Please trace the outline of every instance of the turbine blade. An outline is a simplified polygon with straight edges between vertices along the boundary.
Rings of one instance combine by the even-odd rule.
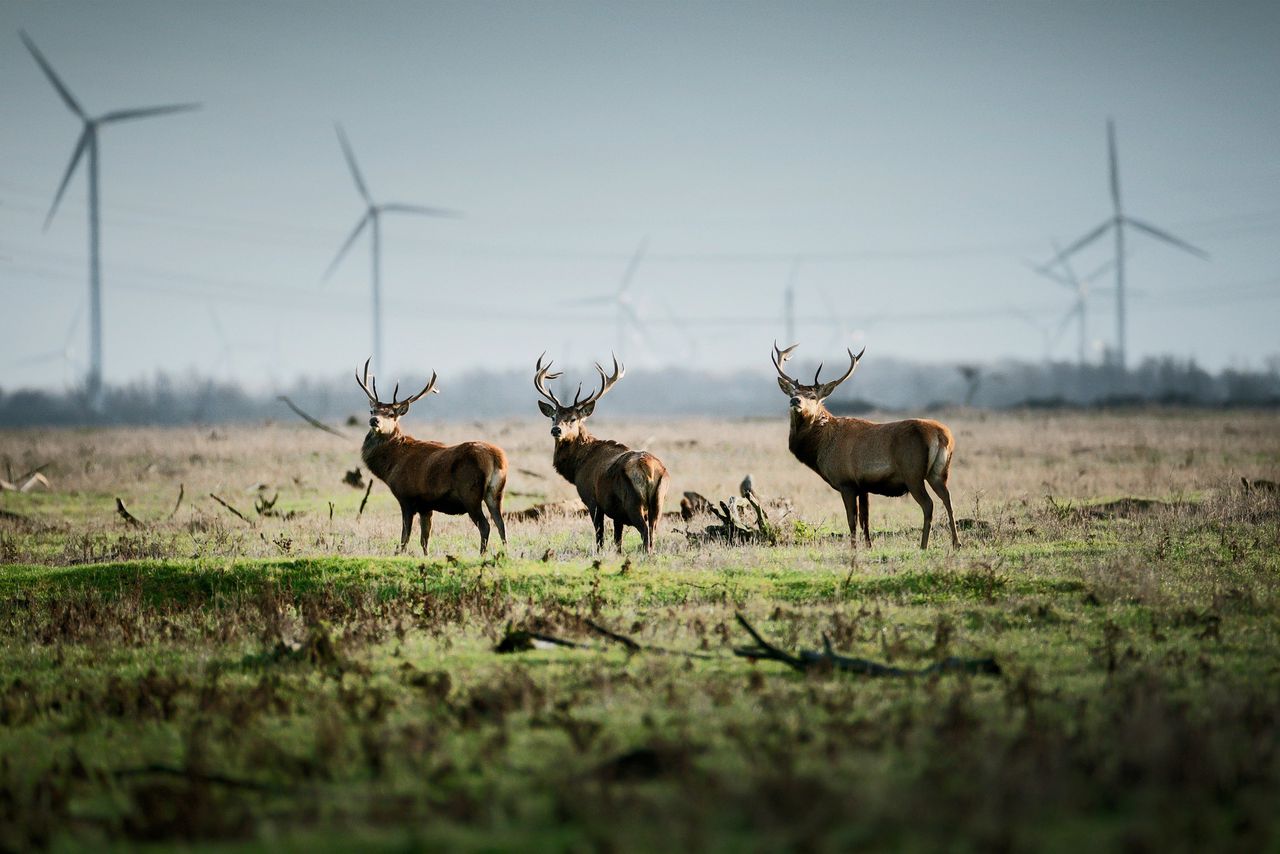
[[[389,203],[377,206],[383,211],[416,214],[439,217],[457,218],[462,216],[461,212],[454,210],[399,203]]]
[[[1060,263],[1066,278],[1069,286],[1074,290],[1078,291],[1080,287],[1080,282],[1070,261],[1068,256],[1063,256],[1060,248],[1055,239],[1051,244],[1054,250],[1061,258]]]
[[[1047,278],[1058,284],[1066,287],[1070,287],[1070,282],[1049,265],[1053,264],[1052,260],[1043,266],[1024,259],[1022,262],[1029,270]]]
[[[1041,269],[1050,269],[1053,265],[1061,263],[1064,258],[1074,254],[1102,236],[1115,224],[1115,220],[1109,219],[1096,228],[1077,240],[1062,251]]]
[[[358,222],[356,226],[342,246],[321,279],[326,281],[336,268],[346,253],[359,236],[369,222],[370,218],[370,214],[366,212]]]
[[[86,127],[79,138],[68,166],[59,185],[50,209],[48,213],[43,227],[47,230],[52,220],[78,163],[88,146],[90,135],[95,131],[90,127]]]
[[[1128,224],[1151,236],[1161,240],[1203,259],[1207,260],[1209,257],[1208,253],[1170,234],[1147,223],[1125,216],[1124,221]]]
[[[629,288],[632,280],[640,263],[647,252],[649,240],[649,236],[645,235],[641,240],[627,266],[620,281],[620,285],[617,292],[620,295],[625,294]]]
[[[1077,318],[1081,312],[1081,306],[1077,304],[1064,314],[1053,334],[1052,339],[1052,344],[1056,345],[1057,341],[1061,338],[1073,319]]]
[[[359,169],[352,149],[340,123],[334,123],[340,144],[358,190],[364,200],[372,207],[373,203]]]
[[[88,117],[55,72],[52,67],[30,38],[24,31],[20,31],[20,37],[49,80],[61,97],[68,108],[80,118],[87,121]]]
[[[192,111],[201,109],[202,105],[198,103],[186,103],[143,108],[134,108],[114,111],[103,115],[98,121],[102,123],[109,123],[150,117],[174,113]]]
[[[1080,285],[1087,285],[1097,280],[1114,269],[1115,265],[1114,259],[1105,262],[1085,276],[1080,281]],[[1128,254],[1126,251],[1126,258]]]
[[[1107,127],[1110,187],[1114,211],[1118,216],[1121,211],[1121,203],[1118,167],[1118,160],[1114,120],[1108,117]]]

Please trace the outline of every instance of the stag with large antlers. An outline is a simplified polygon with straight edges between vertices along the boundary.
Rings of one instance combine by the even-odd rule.
[[[659,459],[648,451],[632,450],[618,442],[593,438],[587,431],[585,421],[593,412],[596,404],[626,373],[614,356],[612,374],[607,376],[604,368],[596,363],[602,387],[582,400],[581,384],[572,403],[562,403],[545,383],[562,375],[550,372],[551,362],[543,365],[544,354],[537,360],[534,387],[547,400],[537,402],[541,412],[552,421],[551,434],[555,442],[553,461],[556,471],[575,486],[592,519],[595,531],[597,549],[603,548],[606,516],[613,520],[615,547],[621,552],[624,526],[630,525],[639,531],[646,553],[652,553],[668,479],[667,470]]]
[[[927,548],[934,504],[925,487],[926,482],[942,501],[946,509],[953,546],[959,545],[947,481],[955,444],[950,430],[938,421],[918,419],[879,423],[858,418],[834,416],[823,403],[856,369],[862,356],[848,351],[850,362],[847,371],[836,380],[820,382],[821,364],[811,385],[788,376],[783,367],[798,344],[782,350],[774,344],[773,360],[781,390],[790,398],[790,424],[789,447],[797,459],[813,470],[843,497],[852,544],[856,547],[859,518],[867,546],[871,546],[868,527],[869,493],[894,497],[909,493],[923,509],[922,549]]]
[[[485,442],[468,442],[452,446],[433,441],[418,440],[402,432],[399,422],[413,403],[430,393],[436,393],[436,373],[421,391],[403,400],[398,400],[398,382],[390,402],[381,402],[366,360],[363,379],[357,374],[357,382],[368,398],[370,406],[370,429],[363,443],[361,455],[370,472],[386,484],[400,505],[402,516],[401,551],[407,546],[415,514],[420,517],[421,543],[424,555],[428,549],[433,512],[455,515],[467,514],[480,532],[480,553],[485,554],[491,527],[483,512],[486,506],[505,548],[506,540],[502,503],[507,475],[507,460],[501,448]]]

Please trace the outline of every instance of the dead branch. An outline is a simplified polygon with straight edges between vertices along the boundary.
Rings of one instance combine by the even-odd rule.
[[[836,671],[876,677],[887,676],[917,676],[937,673],[958,672],[973,674],[1000,675],[1001,670],[994,658],[971,658],[949,657],[919,669],[907,669],[863,659],[840,655],[834,652],[827,636],[823,635],[824,651],[801,650],[797,655],[793,655],[767,642],[747,621],[740,613],[736,613],[737,620],[757,644],[752,647],[734,648],[735,655],[753,660],[776,660],[802,672],[812,669],[828,669]]]
[[[48,461],[26,472],[13,481],[16,482],[23,482],[34,476],[43,472],[43,470],[51,465],[53,461]],[[47,479],[45,483],[47,486]]]
[[[361,517],[364,510],[372,489],[373,481],[370,479],[365,494],[359,506],[357,517],[358,520]]]
[[[520,468],[516,470],[522,474],[537,479],[545,479],[544,475],[532,470],[525,468]]]
[[[142,523],[127,510],[121,498],[116,497],[116,512],[123,520],[132,526],[136,527],[140,527]]]
[[[286,395],[281,395],[277,398],[283,402],[296,414],[309,424],[317,429],[335,436],[346,439],[351,437],[326,425],[304,411],[293,402]]]
[[[174,508],[168,516],[167,519],[172,519],[178,511],[183,501],[185,492],[184,484],[180,484],[179,493]]]
[[[237,517],[247,524],[251,526],[253,523],[234,507],[224,500],[215,494],[211,493],[208,495]]]
[[[495,653],[503,654],[528,651],[538,649],[566,648],[589,649],[594,647],[562,639],[551,635],[514,628],[509,624],[503,638],[494,648]]]

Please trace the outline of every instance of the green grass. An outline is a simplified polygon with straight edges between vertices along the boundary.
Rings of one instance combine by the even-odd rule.
[[[1035,496],[986,498],[962,550],[951,551],[939,529],[929,552],[919,552],[912,508],[881,501],[874,547],[850,552],[825,492],[797,507],[772,547],[686,543],[673,523],[652,559],[591,554],[584,519],[512,527],[508,553],[482,562],[465,525],[442,526],[431,556],[390,556],[398,530],[383,501],[356,519],[359,493],[298,489],[278,505],[306,515],[239,522],[206,501],[165,522],[176,490],[166,481],[125,498],[146,527],[130,528],[114,516],[112,487],[3,498],[3,509],[26,517],[0,526],[0,849],[180,847],[209,849],[740,850],[1275,849],[1280,841],[1280,502],[1231,489],[1151,488],[1142,493],[1173,504],[1101,519],[1074,511],[1131,495],[1119,487],[1051,504]],[[1002,673],[875,679],[745,660],[732,651],[751,642],[734,618],[739,612],[779,647],[820,649],[825,637],[839,653],[916,669],[946,656],[995,657]],[[590,646],[499,655],[493,649],[512,626]],[[589,619],[647,647],[635,654],[593,632]],[[1135,459],[1114,476],[1131,487]]]

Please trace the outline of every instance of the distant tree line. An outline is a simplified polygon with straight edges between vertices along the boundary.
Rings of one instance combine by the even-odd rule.
[[[1113,366],[1009,361],[980,365],[926,365],[890,358],[862,364],[853,378],[828,402],[836,412],[905,411],[925,414],[942,408],[965,405],[990,409],[1142,406],[1159,405],[1203,407],[1280,407],[1280,359],[1277,355],[1260,370],[1227,369],[1211,374],[1191,360],[1168,357],[1149,359],[1127,372]],[[301,379],[271,391],[247,390],[235,384],[191,375],[180,377],[161,374],[152,379],[108,388],[101,409],[90,410],[80,389],[58,392],[0,387],[0,427],[218,423],[297,419],[279,398],[283,394],[315,417],[337,425],[353,417],[361,428],[367,413],[365,398],[350,377],[328,380]],[[786,405],[771,374],[761,370],[716,372],[672,368],[659,370],[632,369],[611,396],[609,415],[740,417],[781,415]],[[473,370],[440,380],[441,395],[415,410],[416,417],[449,420],[537,416],[530,372]],[[585,366],[565,372],[590,384],[597,374]],[[412,385],[418,378],[402,376],[402,386]],[[804,376],[803,362],[795,370]]]

